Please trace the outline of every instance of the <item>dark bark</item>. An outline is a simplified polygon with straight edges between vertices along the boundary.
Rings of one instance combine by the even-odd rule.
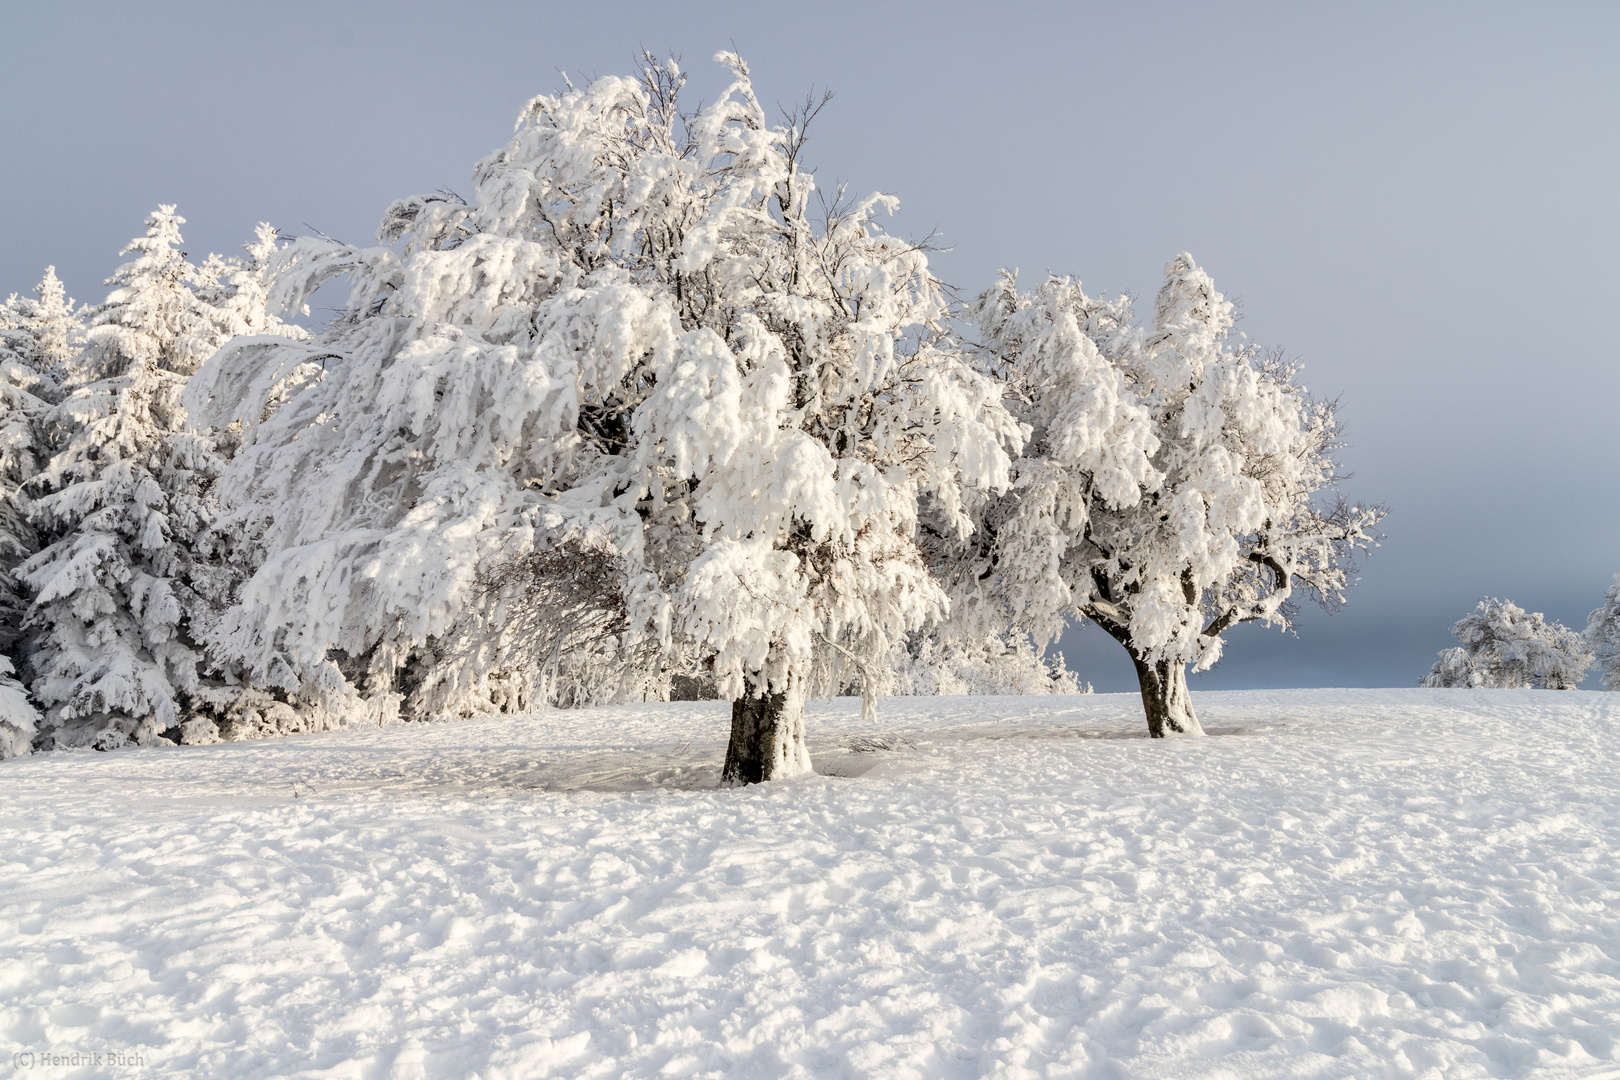
[[[797,696],[784,693],[769,693],[759,697],[745,696],[733,702],[731,734],[722,774],[723,781],[750,784],[808,771],[808,754],[805,747],[802,714]]]
[[[1089,608],[1083,613],[1124,647],[1131,657],[1136,670],[1150,737],[1161,738],[1174,734],[1204,735],[1203,730],[1196,717],[1186,680],[1185,663],[1167,660],[1153,661],[1145,659],[1134,646],[1128,624],[1110,617],[1104,610]],[[1099,575],[1099,593],[1108,598],[1107,580]]]
[[[1161,738],[1171,734],[1203,734],[1191,702],[1187,683],[1184,663],[1170,660],[1148,661],[1132,652],[1132,659],[1136,669],[1150,737]]]

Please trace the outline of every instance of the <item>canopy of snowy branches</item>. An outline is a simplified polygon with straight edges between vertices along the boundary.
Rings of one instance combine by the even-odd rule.
[[[348,274],[352,296],[330,330],[307,343],[239,339],[204,365],[186,399],[198,423],[241,429],[241,447],[223,478],[224,528],[250,538],[257,569],[213,639],[220,658],[245,680],[295,694],[365,694],[380,709],[408,693],[420,709],[484,709],[508,665],[510,592],[479,588],[483,567],[568,542],[607,546],[620,561],[626,613],[617,648],[655,641],[667,666],[617,672],[618,678],[666,679],[686,655],[709,659],[723,695],[838,685],[901,638],[945,614],[948,603],[913,538],[922,507],[958,540],[972,531],[972,510],[1005,484],[1021,436],[995,381],[968,364],[946,324],[946,301],[921,249],[887,235],[877,222],[894,200],[821,195],[799,158],[811,108],[773,125],[756,99],[743,62],[723,53],[733,84],[695,115],[680,111],[681,73],[672,61],[528,103],[511,142],[478,164],[470,200],[444,193],[401,200],[387,209],[375,248],[306,238],[280,254],[275,299],[296,309],[325,280]]]
[[[1233,308],[1188,254],[1169,261],[1149,325],[1136,326],[1128,299],[1096,301],[1070,279],[1054,277],[1023,293],[1011,273],[979,297],[972,311],[993,367],[1004,374],[1032,440],[1015,464],[1013,489],[986,509],[977,544],[954,567],[961,609],[991,623],[1010,621],[1050,640],[1075,616],[1093,620],[1130,651],[1146,695],[1161,698],[1167,730],[1199,730],[1185,690],[1184,665],[1205,669],[1220,658],[1225,628],[1249,620],[1287,627],[1292,597],[1301,592],[1331,607],[1342,599],[1355,553],[1373,544],[1382,507],[1352,505],[1336,495],[1337,426],[1333,406],[1310,398],[1295,380],[1297,367],[1232,339]]]

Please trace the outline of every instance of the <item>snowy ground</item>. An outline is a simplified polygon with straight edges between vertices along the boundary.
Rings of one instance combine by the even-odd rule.
[[[1197,694],[1210,739],[1148,742],[1134,697],[891,700],[866,724],[851,701],[812,706],[812,748],[823,776],[747,789],[716,789],[726,721],[723,705],[673,705],[350,732],[215,747],[50,755],[0,764],[0,1076],[438,1077],[1568,1077],[1620,1075],[1620,693],[1356,690]],[[27,1054],[103,1053],[103,1065],[50,1067]],[[890,748],[853,752],[849,743],[879,733]]]

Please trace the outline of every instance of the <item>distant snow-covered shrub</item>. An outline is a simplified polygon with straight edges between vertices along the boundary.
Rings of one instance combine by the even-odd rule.
[[[1452,626],[1452,634],[1462,642],[1461,647],[1445,650],[1419,685],[1434,688],[1454,687],[1575,689],[1592,665],[1593,658],[1581,634],[1558,623],[1546,620],[1542,613],[1528,613],[1512,602],[1488,597],[1480,601],[1473,612]]]

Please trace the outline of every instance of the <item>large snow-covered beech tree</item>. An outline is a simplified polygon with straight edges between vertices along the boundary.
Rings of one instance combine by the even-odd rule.
[[[1453,625],[1451,633],[1463,643],[1460,647],[1442,651],[1429,673],[1419,684],[1430,688],[1469,687],[1512,689],[1533,688],[1562,690],[1575,689],[1590,669],[1594,660],[1581,633],[1545,618],[1542,613],[1530,613],[1511,602],[1487,596],[1477,604],[1475,610]]]
[[[1606,691],[1620,691],[1620,574],[1616,574],[1613,585],[1606,592],[1604,604],[1590,614],[1585,634],[1587,645],[1601,665],[1603,686]]]
[[[971,310],[992,363],[1004,373],[1031,436],[1008,495],[985,508],[977,541],[956,558],[953,573],[962,617],[1005,619],[1050,641],[1074,615],[1093,621],[1127,650],[1137,670],[1150,736],[1202,733],[1185,683],[1188,663],[1202,671],[1220,658],[1225,630],[1244,621],[1288,627],[1294,599],[1302,594],[1329,606],[1340,603],[1355,553],[1371,545],[1382,508],[1349,504],[1336,494],[1337,428],[1333,403],[1312,400],[1295,379],[1297,367],[1232,339],[1233,308],[1189,255],[1169,261],[1149,326],[1135,326],[1128,300],[1094,301],[1071,279],[1053,277],[1022,294],[1010,272],[977,299]]]
[[[914,542],[920,499],[957,535],[971,529],[970,509],[1005,483],[1020,434],[993,381],[969,367],[945,323],[946,301],[921,249],[886,235],[875,221],[893,199],[819,200],[801,155],[814,104],[773,125],[759,104],[742,61],[721,53],[732,84],[695,115],[681,112],[679,67],[647,59],[637,78],[608,78],[527,104],[511,141],[478,165],[471,199],[443,193],[398,201],[386,212],[376,249],[306,238],[280,256],[277,294],[294,307],[336,274],[352,279],[349,305],[328,331],[307,344],[235,345],[208,363],[188,397],[195,416],[219,427],[238,423],[244,441],[226,476],[227,527],[253,538],[259,566],[213,642],[240,678],[306,703],[328,694],[363,696],[373,707],[467,711],[511,702],[511,649],[468,647],[501,636],[515,609],[485,587],[492,565],[544,568],[531,554],[587,543],[617,568],[625,614],[610,624],[621,658],[651,639],[665,667],[616,674],[626,695],[666,692],[670,665],[699,661],[735,705],[726,776],[752,782],[809,768],[798,702],[807,691],[845,684],[869,657],[943,613],[947,603]]]
[[[54,453],[31,485],[40,493],[31,510],[31,523],[50,543],[21,566],[21,574],[35,595],[25,625],[30,637],[30,687],[46,713],[36,740],[45,747],[92,745],[105,748],[150,738],[181,723],[184,693],[196,685],[199,648],[193,621],[203,605],[190,583],[193,566],[205,554],[206,488],[222,467],[207,439],[186,432],[181,397],[186,379],[220,343],[232,320],[196,293],[196,271],[180,249],[182,219],[166,204],[148,217],[146,232],[123,250],[136,256],[107,280],[112,289],[104,303],[92,310],[83,353],[74,362],[69,395],[45,415]]]

